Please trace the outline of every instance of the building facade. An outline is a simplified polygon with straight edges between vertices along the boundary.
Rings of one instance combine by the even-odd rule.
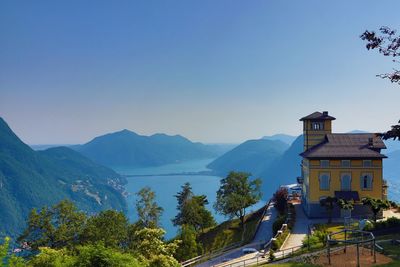
[[[353,200],[355,205],[352,214],[361,216],[370,213],[368,208],[362,205],[361,200],[366,197],[370,197],[380,199],[386,199],[387,195],[387,186],[383,177],[382,160],[387,157],[381,153],[381,149],[385,149],[386,146],[378,135],[370,133],[332,133],[332,121],[336,119],[327,113],[329,112],[315,112],[299,120],[303,122],[304,149],[302,155],[302,203],[305,213],[310,217],[326,217],[327,213],[326,209],[320,205],[320,200],[329,196],[347,200]],[[333,212],[333,217],[338,217],[342,214],[337,206]]]

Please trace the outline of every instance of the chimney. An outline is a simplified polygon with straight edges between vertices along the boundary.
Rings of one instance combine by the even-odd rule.
[[[328,111],[323,111],[323,116],[328,116]]]
[[[373,138],[368,138],[368,144],[371,148],[373,145]]]

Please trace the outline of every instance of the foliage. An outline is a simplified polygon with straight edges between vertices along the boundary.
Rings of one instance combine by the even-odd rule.
[[[387,229],[400,227],[400,219],[395,217],[391,217],[386,220],[381,220],[383,221],[376,222],[373,224],[373,228],[369,230],[371,230],[376,231],[384,229]]]
[[[311,234],[313,235],[306,236],[303,240],[303,247],[306,247],[311,249],[316,248],[324,247],[326,243],[327,239],[328,232],[325,230],[321,230],[316,230]]]
[[[70,267],[75,266],[76,262],[76,258],[70,255],[69,254],[67,250],[63,249],[57,250],[50,248],[46,247],[42,247],[39,254],[35,256],[29,261],[29,265],[33,267],[64,267],[62,266]]]
[[[283,224],[286,223],[287,217],[287,215],[281,215],[277,217],[274,222],[272,227],[273,235],[274,237],[278,231],[279,230],[281,229]]]
[[[251,181],[249,178],[250,174],[241,172],[230,172],[228,176],[221,180],[221,184],[219,189],[217,192],[217,200],[214,206],[216,211],[231,218],[235,216],[239,218],[241,222],[241,226],[244,227],[244,221],[246,213],[246,208],[252,205],[257,203],[261,198],[261,192],[260,188],[261,184],[261,179],[255,179]]]
[[[390,130],[384,133],[380,134],[385,140],[392,139],[392,137],[395,141],[396,139],[400,141],[400,120],[399,120],[397,125],[392,125]]]
[[[396,35],[396,30],[392,30],[391,28],[383,26],[379,30],[381,35],[376,34],[374,31],[369,31],[367,30],[359,37],[367,42],[366,47],[369,50],[377,49],[382,55],[386,56],[391,57],[393,62],[397,62],[394,58],[400,56],[400,35]],[[385,79],[389,79],[391,82],[400,84],[400,70],[394,68],[394,72],[382,74],[377,75],[377,76]]]
[[[138,224],[145,228],[158,228],[159,224],[160,217],[163,211],[163,208],[159,206],[155,201],[155,192],[148,187],[144,187],[144,188],[140,190],[137,194],[138,198],[136,202],[136,208],[139,218]]]
[[[143,264],[140,264],[138,260],[131,255],[126,253],[122,253],[116,250],[110,248],[106,248],[101,242],[96,244],[83,246],[78,247],[78,254],[75,266],[84,267],[96,266],[97,267],[118,267],[122,266],[131,267],[136,267],[143,266]]]
[[[382,211],[383,210],[388,209],[390,206],[389,202],[387,200],[375,199],[368,197],[362,200],[363,205],[369,206],[374,216],[374,222],[376,222],[378,213]]]
[[[111,248],[107,248],[100,242],[93,245],[78,246],[76,253],[63,249],[57,250],[49,248],[41,248],[40,253],[32,258],[28,263],[29,266],[36,267],[62,267],[66,266],[83,267],[89,267],[93,266],[104,267],[135,267],[144,266],[130,254],[120,252]]]
[[[181,241],[179,240],[175,240],[172,242],[167,244],[162,240],[165,233],[164,229],[156,228],[144,228],[135,232],[129,245],[132,252],[140,261],[144,262],[148,261],[151,265],[152,260],[158,262],[159,258],[154,257],[162,255],[164,259],[172,262],[176,262],[173,256],[177,249]]]
[[[82,242],[96,244],[94,243],[102,242],[106,247],[110,247],[115,248],[122,247],[126,241],[128,233],[128,220],[124,214],[124,213],[113,210],[106,210],[108,211],[103,211],[98,214],[93,216],[88,219],[81,238]]]
[[[245,227],[241,227],[239,219],[235,219],[226,221],[212,228],[206,229],[204,233],[200,233],[198,237],[198,242],[202,244],[203,252],[210,252],[218,250],[225,247],[231,246],[237,244],[245,244],[253,240],[257,227],[259,221],[263,215],[264,207],[256,211],[247,215],[245,219]]]
[[[26,227],[25,221],[33,207],[51,206],[63,199],[72,199],[81,211],[93,213],[105,209],[111,209],[126,210],[126,202],[120,192],[111,187],[108,183],[111,179],[118,185],[122,185],[125,179],[110,169],[95,163],[77,152],[65,147],[60,147],[39,151],[35,151],[21,141],[13,132],[2,118],[0,118],[0,214],[0,232],[13,238],[18,236]]]
[[[6,258],[9,247],[10,238],[8,237],[7,236],[4,240],[4,242],[1,246],[0,244],[0,263],[4,262],[5,260],[5,256]]]
[[[23,233],[17,240],[21,242],[27,242],[32,249],[36,250],[40,247],[59,248],[66,247],[71,248],[79,243],[79,237],[82,233],[83,227],[86,221],[86,215],[82,212],[78,211],[75,205],[71,201],[65,200],[49,208],[45,207],[38,211],[34,208],[31,212],[28,219],[28,226]]]
[[[175,258],[179,261],[183,261],[196,257],[202,249],[201,245],[197,243],[196,237],[196,233],[195,229],[191,226],[187,225],[182,225],[180,231],[180,232],[177,238],[182,241],[175,253]]]
[[[286,210],[287,212],[288,202],[288,189],[283,187],[281,187],[275,192],[273,196],[274,206],[278,211],[281,215],[285,214]]]
[[[328,196],[329,197],[324,198],[320,200],[320,205],[326,209],[328,213],[328,223],[331,223],[332,219],[332,213],[335,206],[336,201],[337,203],[337,198]]]
[[[354,201],[350,200],[340,199],[339,198],[337,202],[339,206],[339,207],[344,210],[353,210],[354,208]]]
[[[180,225],[189,225],[194,227],[196,231],[203,230],[210,227],[215,226],[216,223],[210,211],[205,208],[208,203],[207,199],[205,195],[200,195],[198,196],[194,195],[191,189],[190,183],[185,183],[182,187],[182,191],[175,195],[178,201],[178,205],[177,207],[178,213],[172,221],[175,226]]]

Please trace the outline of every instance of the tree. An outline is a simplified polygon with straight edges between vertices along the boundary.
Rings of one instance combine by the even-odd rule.
[[[394,63],[398,63],[400,62],[394,58],[400,57],[400,35],[396,35],[396,32],[397,31],[383,25],[379,30],[381,35],[376,34],[374,31],[369,31],[367,30],[359,37],[363,40],[367,42],[366,47],[368,50],[372,50],[377,49],[379,53],[387,57],[391,57]],[[396,140],[396,137],[400,142],[400,120],[397,125],[393,125],[389,131],[380,134],[385,140],[392,139]],[[395,68],[389,73],[380,74],[376,75],[384,79],[389,79],[392,83],[396,83],[400,84],[400,70]]]
[[[76,259],[74,256],[70,255],[68,251],[65,249],[60,249],[58,250],[46,247],[42,247],[41,249],[40,247],[40,253],[36,255],[28,262],[29,266],[36,267],[69,267],[76,266]]]
[[[320,200],[320,205],[325,208],[328,213],[328,223],[331,223],[332,221],[332,213],[335,206],[335,203],[337,203],[337,198],[328,196],[329,197],[324,198]]]
[[[281,188],[280,188],[275,192],[273,196],[274,206],[282,216],[287,210],[288,202],[288,189],[283,187]]]
[[[261,185],[261,180],[259,179],[249,180],[250,174],[242,172],[230,172],[227,177],[221,180],[221,184],[219,189],[217,192],[217,199],[214,205],[215,210],[220,213],[224,215],[228,216],[232,218],[236,216],[240,219],[241,225],[244,228],[244,221],[246,213],[246,208],[252,205],[257,203],[261,198],[261,193],[260,189]]]
[[[79,239],[86,221],[86,215],[82,212],[78,211],[75,205],[70,201],[64,200],[50,208],[45,207],[38,211],[34,208],[31,212],[28,219],[28,225],[21,236],[17,240],[21,242],[27,242],[32,249],[36,250],[40,247],[60,248],[65,247],[72,247],[79,243]]]
[[[201,195],[197,196],[192,193],[190,184],[188,182],[182,186],[182,191],[175,195],[177,199],[178,203],[177,207],[178,213],[172,221],[175,226],[188,225],[193,226],[197,232],[200,228],[202,231],[206,228],[213,226],[216,224],[211,212],[206,209],[206,206],[208,203],[207,197],[205,195]]]
[[[124,213],[113,210],[107,210],[101,212],[98,214],[89,218],[82,234],[82,242],[95,244],[99,242],[103,243],[105,247],[109,247],[114,248],[122,247],[126,242],[127,237],[128,233],[128,220],[124,214]]]
[[[342,210],[350,211],[351,212],[354,208],[354,202],[353,200],[349,200],[339,199],[337,202],[339,206]]]
[[[1,246],[0,244],[0,264],[2,264],[4,262],[8,252],[10,239],[9,237],[5,237],[4,242]]]
[[[396,31],[388,27],[384,26],[379,29],[381,35],[377,35],[374,31],[369,31],[367,30],[359,37],[367,42],[366,47],[368,50],[372,50],[377,49],[379,53],[387,57],[391,57],[393,62],[398,63],[400,62],[394,59],[400,55],[400,35],[396,35]],[[400,84],[400,70],[394,68],[393,72],[382,74],[378,74],[377,76],[385,79],[389,79],[392,83],[396,83]]]
[[[158,205],[155,201],[155,192],[148,187],[144,187],[144,188],[140,190],[137,194],[138,198],[136,202],[136,207],[139,218],[138,224],[142,227],[147,228],[158,228],[159,224],[160,217],[163,211],[163,208],[158,206]]]
[[[375,199],[368,197],[362,200],[363,205],[369,206],[374,216],[374,222],[378,221],[377,220],[378,213],[391,207],[388,201],[387,200]]]
[[[184,261],[193,258],[197,256],[201,250],[201,245],[198,244],[196,240],[196,232],[194,228],[192,226],[188,225],[182,225],[179,234],[177,238],[182,241],[177,250],[176,249],[175,258],[179,261]]]
[[[163,241],[163,237],[165,233],[164,229],[158,228],[143,228],[139,230],[134,232],[130,239],[129,248],[134,255],[142,262],[149,262],[149,266],[162,266],[157,264],[160,262],[169,262],[171,265],[163,265],[166,266],[180,266],[176,260],[173,256],[181,240],[175,240],[168,244]]]

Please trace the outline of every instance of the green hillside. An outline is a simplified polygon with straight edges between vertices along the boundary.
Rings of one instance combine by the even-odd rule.
[[[52,148],[44,151],[36,152],[26,145],[13,133],[4,120],[0,118],[0,236],[7,235],[16,236],[23,227],[27,215],[32,208],[55,204],[59,201],[66,198],[73,200],[79,208],[91,213],[99,211],[103,209],[112,208],[119,210],[126,210],[125,200],[121,193],[124,180],[118,174],[111,170],[95,163],[71,149],[64,147]]]
[[[217,173],[223,176],[232,171],[240,171],[249,172],[256,176],[257,176],[273,162],[282,155],[284,151],[288,148],[288,145],[278,140],[270,140],[261,139],[257,140],[250,140],[243,143],[226,153],[209,164],[208,167]]]
[[[72,148],[93,160],[101,164],[112,167],[119,166],[144,167],[156,166],[185,161],[199,159],[212,158],[219,155],[217,146],[209,146],[199,143],[195,143],[179,135],[171,136],[163,134],[157,134],[150,136],[139,135],[129,130],[123,130],[121,131],[97,137],[91,141],[83,145],[73,146]]]

